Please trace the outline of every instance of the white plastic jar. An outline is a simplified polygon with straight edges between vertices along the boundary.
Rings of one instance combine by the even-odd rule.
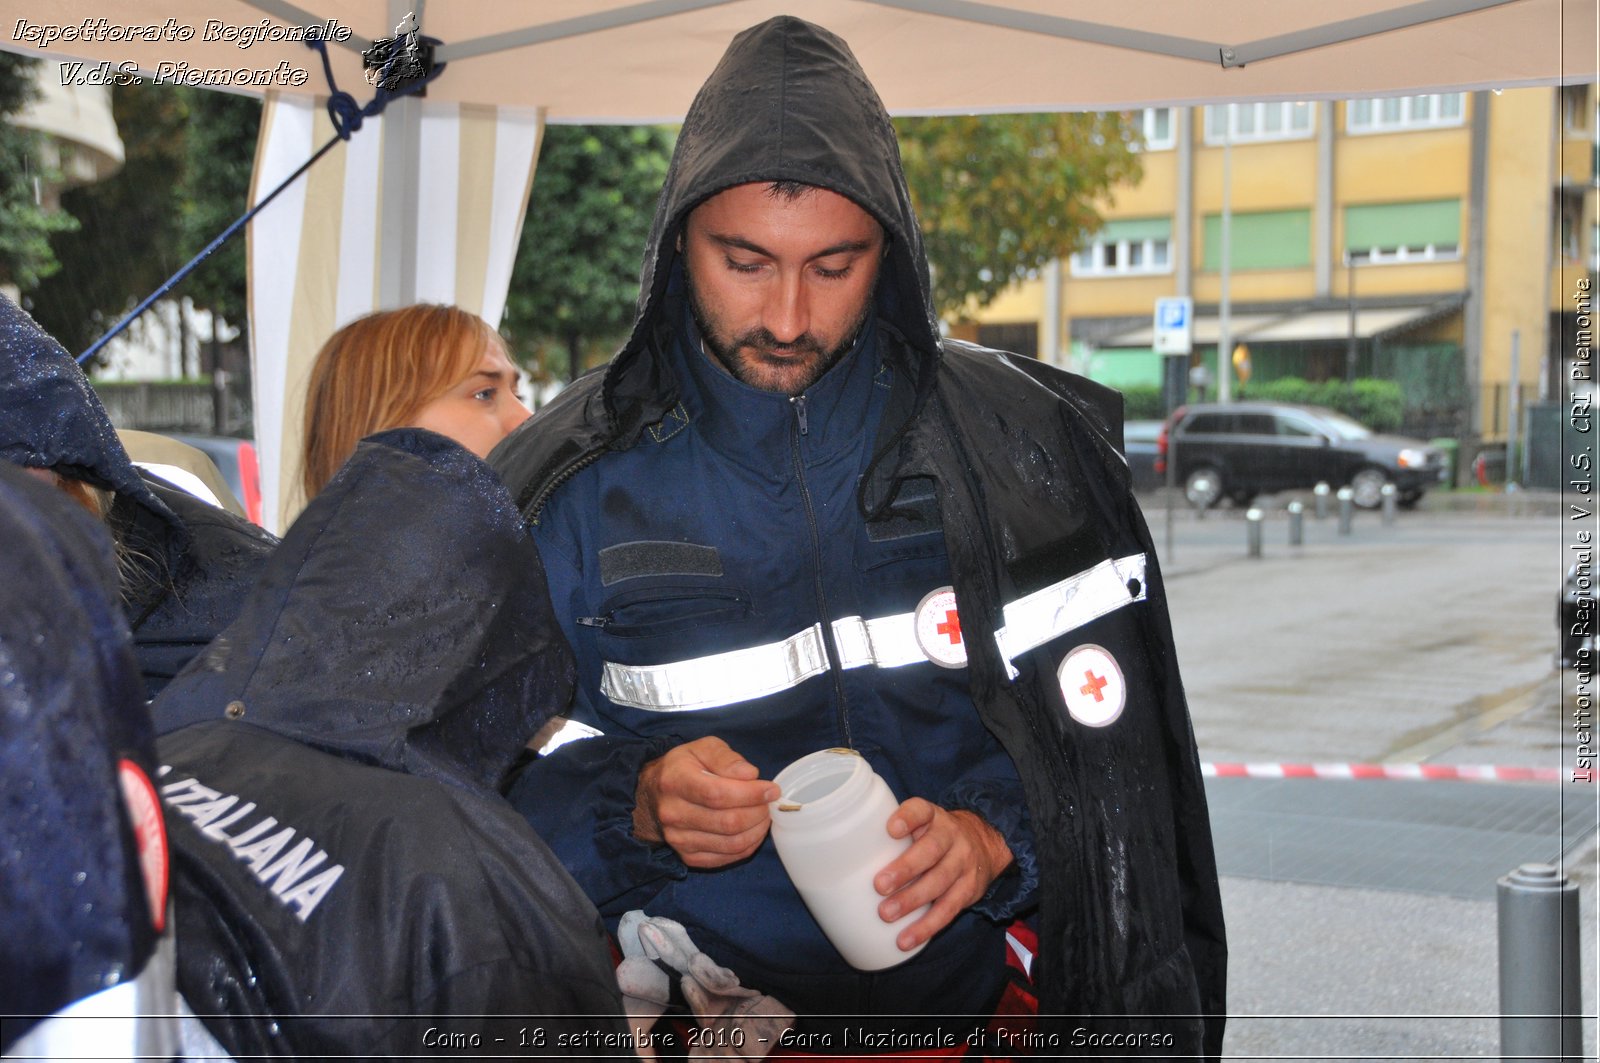
[[[891,923],[883,921],[876,910],[883,899],[873,887],[873,877],[912,844],[910,838],[894,839],[887,831],[887,822],[900,802],[864,758],[851,749],[825,749],[797,759],[775,776],[782,796],[771,804],[771,835],[785,869],[826,936],[851,966],[864,972],[885,969],[905,961],[923,948],[901,951],[894,942],[900,930],[927,911],[927,904]]]

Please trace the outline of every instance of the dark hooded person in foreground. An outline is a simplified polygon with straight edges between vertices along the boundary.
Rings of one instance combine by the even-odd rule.
[[[554,623],[536,554],[502,485],[482,461],[442,435],[401,428],[370,437],[294,523],[235,622],[155,700],[177,903],[179,988],[212,1035],[232,1054],[316,1057],[420,1054],[475,1045],[491,1051],[626,1052],[621,1005],[598,913],[545,846],[495,789],[516,753],[569,695],[573,663]],[[546,1041],[519,1041],[524,1026]]]
[[[14,467],[0,462],[0,806],[0,1052],[21,1057],[57,1058],[82,1054],[152,1058],[172,1053],[177,1026],[161,1018],[177,1010],[168,927],[168,861],[156,788],[155,741],[118,602],[110,538],[80,506]]]
[[[1226,949],[1205,797],[1153,547],[1119,454],[1121,403],[1113,392],[1033,360],[939,338],[927,266],[888,115],[843,40],[787,16],[739,34],[695,100],[679,138],[645,256],[636,326],[609,366],[576,382],[492,453],[538,545],[578,671],[572,737],[523,769],[508,793],[613,923],[630,908],[682,924],[699,949],[801,1015],[801,1032],[830,1030],[821,1015],[891,1016],[902,1031],[932,1015],[964,1034],[993,1011],[1005,985],[1007,925],[1021,916],[1037,929],[1038,1044],[1073,1051],[1216,1057],[1221,1050]],[[768,840],[775,774],[800,755],[842,746],[862,754],[902,802],[885,828],[914,844],[876,876],[882,920],[931,904],[897,939],[909,960],[873,974],[851,970],[811,919]],[[878,1042],[903,1049],[941,1043],[937,1037]]]
[[[14,303],[0,295],[0,456],[15,464],[48,472],[56,483],[104,519],[117,544],[123,606],[133,633],[134,649],[147,696],[152,696],[230,620],[276,540],[262,529],[144,473],[133,465],[84,373],[65,349]]]

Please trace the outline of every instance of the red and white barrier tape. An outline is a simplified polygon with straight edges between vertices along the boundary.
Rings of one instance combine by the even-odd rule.
[[[1554,768],[1489,765],[1338,763],[1306,764],[1282,763],[1207,763],[1201,765],[1203,775],[1208,778],[1237,778],[1278,779],[1301,778],[1336,779],[1459,780],[1513,782],[1553,782],[1567,780],[1568,774]],[[1593,782],[1593,771],[1575,771],[1570,774],[1571,781]]]

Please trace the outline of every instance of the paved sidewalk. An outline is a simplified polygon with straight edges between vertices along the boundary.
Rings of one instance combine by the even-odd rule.
[[[1305,546],[1291,551],[1281,507],[1268,504],[1264,559],[1246,558],[1243,515],[1225,511],[1174,522],[1174,556],[1163,558],[1179,654],[1203,761],[1494,764],[1558,768],[1571,765],[1575,746],[1568,723],[1575,679],[1554,670],[1556,596],[1564,567],[1559,498],[1470,496],[1403,514],[1389,527],[1375,514],[1358,514],[1351,537],[1307,514]],[[1216,779],[1208,785],[1231,939],[1229,1058],[1496,1059],[1499,1047],[1495,880],[1522,862],[1567,856],[1567,870],[1581,887],[1585,1012],[1594,1015],[1597,786],[1580,784]],[[1164,552],[1164,513],[1155,499],[1146,508],[1159,553]]]

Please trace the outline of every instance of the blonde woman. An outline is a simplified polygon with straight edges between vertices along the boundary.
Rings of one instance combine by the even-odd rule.
[[[497,333],[477,315],[450,305],[415,305],[362,317],[338,330],[322,347],[313,366],[306,399],[301,484],[307,501],[317,496],[349,457],[363,437],[392,428],[419,427],[443,434],[483,458],[492,448],[530,415],[517,393],[518,373]]]

